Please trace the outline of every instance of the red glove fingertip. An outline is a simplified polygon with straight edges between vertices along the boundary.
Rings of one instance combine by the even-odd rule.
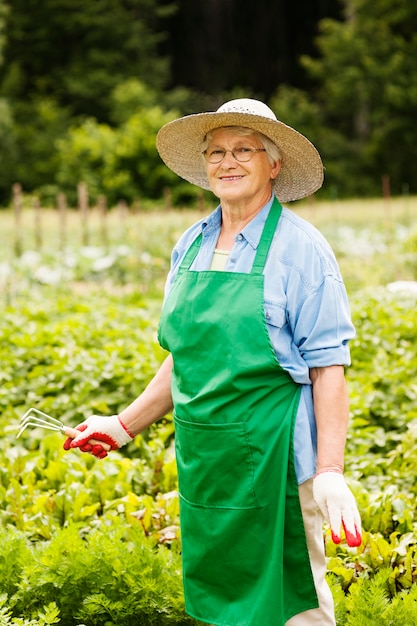
[[[347,531],[344,521],[342,521],[343,526],[347,542],[350,547],[357,547],[361,545],[362,541],[362,536],[360,530],[359,531],[356,525],[355,526],[355,534],[351,533],[348,529]]]
[[[341,537],[335,534],[335,533],[332,529],[331,533],[332,535],[332,539],[333,543],[338,544],[342,543],[341,542]]]
[[[99,444],[96,444],[91,447],[91,454],[98,458],[104,458],[107,456],[107,452],[108,451],[104,450],[103,446]]]
[[[72,438],[70,437],[69,437],[64,441],[63,445],[63,449],[67,451],[71,449]]]
[[[352,547],[358,547],[360,546],[362,542],[362,538],[361,534],[355,526],[355,528],[356,534],[354,535],[345,529],[346,540],[349,546]]]

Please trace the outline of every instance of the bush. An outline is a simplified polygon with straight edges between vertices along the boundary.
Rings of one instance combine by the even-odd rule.
[[[126,526],[122,521],[113,520],[111,524],[99,526],[83,534],[81,524],[71,524],[54,534],[53,539],[32,546],[21,533],[12,528],[0,530],[2,557],[0,564],[0,592],[3,596],[3,603],[8,597],[8,609],[14,617],[30,616],[31,620],[41,616],[46,607],[55,608],[56,621],[65,626],[71,626],[82,623],[88,626],[100,625],[131,626],[138,624],[160,626],[167,624],[192,624],[196,622],[184,614],[181,579],[179,575],[180,557],[174,550],[170,550],[145,537],[139,524]]]

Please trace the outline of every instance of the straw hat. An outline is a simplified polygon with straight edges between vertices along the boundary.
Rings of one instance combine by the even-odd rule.
[[[282,156],[281,170],[273,183],[273,190],[279,201],[286,202],[303,198],[313,193],[323,185],[323,165],[319,154],[311,142],[304,136],[291,127],[278,120],[272,110],[262,102],[252,99],[243,98],[230,101],[224,104],[215,112],[188,115],[168,123],[161,128],[157,136],[156,143],[161,158],[170,169],[184,179],[204,189],[210,189],[204,159],[201,154],[203,141],[208,131],[225,126],[243,126],[262,133],[276,144]]]

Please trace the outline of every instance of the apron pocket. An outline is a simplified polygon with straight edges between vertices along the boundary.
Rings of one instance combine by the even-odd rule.
[[[206,424],[184,421],[175,416],[175,441],[178,470],[179,492],[181,497],[188,502],[197,506],[213,508],[246,509],[259,507],[254,490],[254,467],[245,422],[214,424]]]

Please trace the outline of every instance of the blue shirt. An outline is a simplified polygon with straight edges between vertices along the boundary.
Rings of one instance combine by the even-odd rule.
[[[352,324],[346,291],[335,256],[329,244],[317,229],[284,206],[264,269],[264,308],[267,327],[279,363],[302,388],[294,432],[294,447],[297,478],[300,484],[314,475],[316,466],[316,427],[313,404],[311,381],[309,375],[309,368],[351,364],[348,341],[354,337],[355,332]],[[167,279],[165,296],[169,292],[184,254],[197,236],[202,232],[202,245],[191,269],[198,271],[209,269],[221,227],[221,209],[219,205],[212,214],[193,225],[181,236],[172,253],[171,268]],[[266,219],[273,200],[273,196],[261,211],[237,234],[224,271],[250,272]]]

